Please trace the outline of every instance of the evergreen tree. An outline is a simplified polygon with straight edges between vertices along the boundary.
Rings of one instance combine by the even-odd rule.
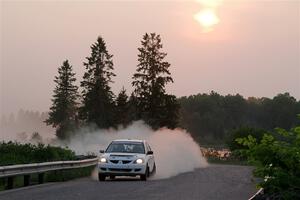
[[[31,142],[36,143],[42,143],[43,139],[41,135],[37,132],[33,132],[31,136],[31,140],[30,138]]]
[[[165,106],[163,114],[162,123],[163,126],[167,126],[169,128],[173,129],[178,127],[179,123],[180,114],[179,113],[180,108],[180,104],[177,100],[176,96],[174,95],[165,95],[164,102],[164,106]]]
[[[129,113],[129,104],[128,97],[124,88],[123,87],[119,94],[117,98],[116,99],[116,121],[118,125],[123,125],[125,128],[130,122]]]
[[[76,128],[77,122],[77,108],[78,102],[77,104],[78,94],[78,87],[73,83],[76,81],[75,74],[72,67],[67,60],[64,61],[62,66],[58,68],[58,76],[56,76],[54,81],[56,84],[52,101],[52,105],[50,108],[49,117],[45,121],[47,125],[51,125],[56,128],[56,133],[57,137],[61,139],[65,139],[69,137],[69,133]]]
[[[128,105],[129,109],[128,113],[129,119],[130,122],[140,120],[141,118],[138,107],[138,100],[136,96],[135,96],[133,92],[129,98]]]
[[[89,123],[94,123],[100,128],[107,128],[115,126],[114,117],[114,100],[113,102],[114,95],[109,85],[112,81],[112,77],[116,75],[113,72],[113,63],[112,58],[113,56],[109,54],[107,50],[106,45],[102,37],[98,37],[97,42],[91,46],[91,56],[86,58],[88,60],[84,64],[86,71],[84,74],[81,84],[83,88],[82,94],[83,98],[82,106],[80,109],[80,117],[84,122]]]
[[[135,88],[134,93],[137,99],[139,111],[139,114],[143,120],[153,128],[155,129],[166,126],[166,127],[173,128],[177,126],[178,120],[178,111],[179,107],[175,96],[167,95],[165,89],[166,84],[173,81],[169,71],[170,63],[164,61],[164,57],[168,54],[161,51],[162,47],[161,39],[160,35],[156,35],[155,33],[147,34],[147,33],[143,36],[143,40],[141,41],[142,47],[138,48],[139,52],[138,57],[139,64],[138,64],[136,72],[133,76],[133,80],[132,84]]]

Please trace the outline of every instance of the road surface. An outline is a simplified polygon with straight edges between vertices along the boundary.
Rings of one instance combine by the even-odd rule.
[[[145,182],[134,179],[123,178],[113,181],[99,182],[90,178],[83,178],[66,182],[52,183],[0,192],[0,199],[5,200],[91,200],[101,199],[106,200],[122,200],[126,199],[137,200],[198,200],[240,200],[247,199],[256,192],[255,185],[252,180],[252,168],[245,166],[221,165],[210,165],[209,167],[182,174],[167,179],[157,180],[150,180]]]

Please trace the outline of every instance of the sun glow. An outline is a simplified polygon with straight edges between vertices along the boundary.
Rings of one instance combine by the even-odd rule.
[[[194,15],[194,17],[204,28],[208,28],[213,26],[219,23],[220,20],[219,19],[214,11],[215,10],[209,9],[204,9],[206,10],[201,10],[201,11]]]
[[[203,30],[203,32],[209,32],[213,30],[215,25],[217,25],[220,21],[220,20],[217,14],[218,7],[220,7],[223,2],[223,0],[196,0],[196,2],[200,3],[202,8],[199,12],[194,15],[194,19],[202,26]]]

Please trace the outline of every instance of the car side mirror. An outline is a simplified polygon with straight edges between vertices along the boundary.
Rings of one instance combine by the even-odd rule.
[[[103,150],[98,151],[101,153],[105,153],[105,151]]]
[[[149,151],[148,150],[147,155],[153,155],[153,151]]]

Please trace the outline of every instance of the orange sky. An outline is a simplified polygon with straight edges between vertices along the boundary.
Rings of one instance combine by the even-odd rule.
[[[232,94],[239,93],[245,96],[271,97],[281,92],[290,92],[294,97],[300,98],[300,1],[289,1],[241,0],[229,1],[223,0],[222,4],[214,8],[219,21],[210,31],[203,31],[203,27],[195,19],[194,15],[208,6],[194,1],[113,1],[79,1],[75,2],[35,1],[1,1],[1,40],[0,51],[1,59],[0,68],[1,78],[0,87],[1,91],[0,114],[14,112],[21,108],[44,111],[48,110],[54,85],[53,78],[64,59],[69,59],[75,70],[80,81],[84,71],[83,63],[84,59],[90,52],[89,46],[96,41],[97,35],[102,35],[107,43],[108,49],[114,56],[115,72],[117,76],[112,87],[115,93],[123,86],[131,92],[131,78],[136,68],[138,48],[143,34],[147,32],[155,32],[161,34],[165,51],[169,54],[166,58],[172,65],[171,70],[175,83],[167,87],[169,92],[179,96],[208,92],[214,90],[222,94]]]

